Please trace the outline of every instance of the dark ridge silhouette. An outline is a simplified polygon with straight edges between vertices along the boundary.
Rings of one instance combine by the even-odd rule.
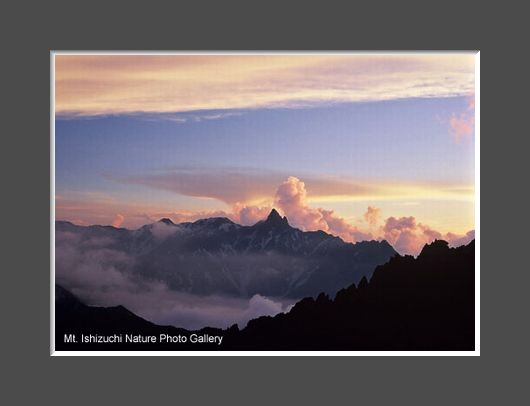
[[[271,227],[282,227],[289,226],[289,224],[287,218],[285,217],[282,218],[276,210],[277,209],[272,209],[270,213],[264,223],[265,224]]]
[[[425,246],[417,260],[410,256],[396,256],[384,265],[377,267],[370,281],[363,278],[357,287],[353,285],[338,292],[334,301],[322,293],[316,300],[308,297],[297,303],[288,314],[281,314],[274,317],[262,317],[250,321],[247,326],[237,337],[236,344],[239,349],[298,350],[474,350],[474,314],[475,310],[474,281],[474,241],[467,246],[449,248],[446,241],[437,241]]]
[[[174,225],[173,221],[171,219],[167,218],[163,218],[158,221],[167,225]]]
[[[62,342],[64,334],[111,334],[128,332],[138,334],[181,334],[189,336],[192,332],[172,327],[157,326],[133,314],[121,306],[110,308],[95,308],[84,305],[72,295],[57,286],[56,293],[56,349],[113,350],[131,349],[152,350],[363,350],[474,350],[474,314],[475,310],[474,281],[475,249],[474,240],[466,246],[450,249],[446,241],[436,241],[425,246],[417,259],[410,256],[395,256],[388,263],[377,267],[370,281],[364,277],[359,283],[340,290],[334,299],[323,293],[314,298],[301,299],[288,313],[254,319],[241,331],[235,325],[229,329],[203,329],[198,334],[223,335],[222,345],[208,344],[169,345],[141,344],[78,344]]]
[[[217,344],[203,343],[158,343],[154,344],[146,343],[126,343],[125,335],[157,336],[164,334],[174,336],[183,335],[188,337],[192,332],[171,326],[159,326],[136,315],[123,306],[105,307],[99,307],[87,306],[76,297],[61,286],[55,284],[55,318],[56,350],[72,351],[81,350],[109,350],[113,351],[128,350],[206,350],[219,349]],[[124,342],[120,343],[81,343],[82,335],[105,336],[111,336],[116,335],[121,336]],[[223,334],[223,330],[205,328],[195,332],[199,335],[210,334],[208,335]],[[66,342],[65,338],[71,334],[75,335],[76,342]]]

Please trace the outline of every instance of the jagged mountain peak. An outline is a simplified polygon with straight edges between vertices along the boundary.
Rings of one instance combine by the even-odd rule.
[[[420,257],[426,257],[436,255],[444,255],[449,249],[448,242],[443,240],[435,240],[429,244],[425,244],[419,256]]]
[[[248,297],[257,294],[279,297],[297,298],[314,295],[323,291],[334,295],[340,288],[359,281],[364,276],[370,277],[375,267],[386,262],[396,254],[393,248],[375,241],[351,244],[324,232],[305,232],[289,225],[287,218],[281,216],[277,210],[272,210],[267,218],[252,226],[240,226],[227,218],[216,217],[178,224],[162,219],[153,224],[146,225],[137,230],[118,229],[101,227],[69,227],[58,224],[58,233],[62,230],[79,234],[80,244],[91,244],[96,236],[106,243],[104,247],[123,254],[133,259],[129,271],[134,275],[150,280],[163,281],[173,290],[206,295],[217,294]]]
[[[273,208],[267,218],[267,220],[280,219],[281,219],[281,217],[276,209]]]
[[[263,223],[272,226],[290,226],[286,217],[281,217],[277,210],[273,208],[267,218]]]

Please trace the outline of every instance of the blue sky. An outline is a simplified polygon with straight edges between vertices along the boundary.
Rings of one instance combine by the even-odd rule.
[[[183,122],[170,121],[170,117],[189,117],[193,114],[130,115],[74,119],[57,119],[56,124],[56,191],[60,193],[71,190],[116,191],[117,182],[108,179],[106,175],[124,176],[141,174],[155,170],[179,167],[215,168],[234,167],[286,172],[295,175],[313,174],[343,176],[351,178],[400,181],[436,181],[460,183],[472,183],[474,178],[474,144],[468,140],[457,142],[449,133],[449,120],[452,112],[465,110],[468,102],[466,97],[437,99],[418,99],[363,103],[351,103],[316,108],[282,109],[238,110],[236,115],[223,118]],[[199,112],[193,116],[212,114],[217,112]]]
[[[389,218],[414,218],[414,223],[403,221],[410,230],[432,236],[431,229],[462,234],[474,228],[474,88],[473,57],[468,55],[274,56],[130,56],[60,56],[56,59],[55,183],[57,218],[84,224],[110,224],[134,228],[165,215],[178,221],[223,214],[243,223],[258,220],[281,201],[280,190],[290,190],[298,206],[278,207],[302,228],[330,231],[341,223],[338,235],[355,240],[354,235],[396,238],[395,230],[388,230]],[[381,218],[369,224],[366,211],[369,205]]]

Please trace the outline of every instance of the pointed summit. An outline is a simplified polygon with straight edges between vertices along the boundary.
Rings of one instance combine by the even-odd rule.
[[[273,226],[281,226],[288,225],[288,222],[286,217],[281,217],[277,210],[273,208],[264,223]]]
[[[164,223],[167,225],[175,225],[171,219],[167,218],[163,218],[158,221]]]
[[[281,216],[279,214],[276,209],[273,208],[267,218],[267,221],[276,221],[281,220]]]

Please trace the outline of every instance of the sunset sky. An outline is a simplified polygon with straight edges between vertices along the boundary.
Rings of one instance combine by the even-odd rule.
[[[321,229],[351,242],[367,239],[388,239],[401,253],[416,253],[422,244],[435,238],[445,238],[455,246],[474,237],[474,54],[403,55],[331,55],[55,55],[55,131],[56,219],[82,224],[109,224],[132,229],[167,216],[178,222],[213,216],[226,216],[244,225],[263,219],[273,206],[288,217],[291,224],[305,230]]]

